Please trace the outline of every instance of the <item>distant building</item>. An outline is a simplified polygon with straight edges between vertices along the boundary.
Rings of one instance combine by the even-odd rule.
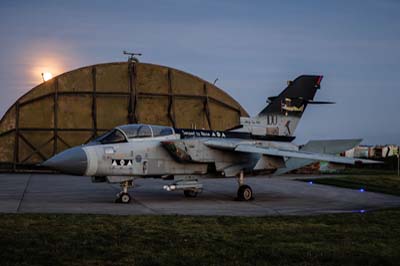
[[[399,146],[395,145],[380,145],[372,146],[364,145],[361,145],[349,150],[344,153],[344,156],[349,157],[365,158],[376,159],[383,159],[391,156],[395,156],[397,153],[398,148],[399,150]]]
[[[369,145],[360,145],[342,153],[341,152],[341,156],[351,157],[380,160],[393,156],[397,156],[399,150],[399,146],[395,145],[375,145],[377,146]],[[332,173],[339,172],[347,167],[353,167],[337,164],[330,163],[326,162],[316,162],[297,170],[293,171],[293,173],[302,174],[311,174],[328,173]]]

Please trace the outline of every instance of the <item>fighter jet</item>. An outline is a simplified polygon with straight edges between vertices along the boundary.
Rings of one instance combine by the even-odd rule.
[[[324,161],[336,164],[378,163],[370,160],[343,157],[336,155],[361,143],[361,139],[333,140],[324,140],[310,141],[306,144],[299,146],[292,143],[295,138],[293,134],[308,104],[329,104],[333,102],[314,101],[314,96],[319,88],[323,76],[311,75],[303,75],[288,83],[288,86],[277,96],[268,98],[268,104],[256,117],[240,117],[240,125],[223,131],[175,128],[167,126],[140,124],[119,125],[110,131],[86,144],[68,149],[43,162],[43,166],[70,174],[92,177],[93,182],[120,183],[122,190],[117,196],[116,202],[129,203],[131,199],[128,189],[134,186],[134,179],[148,177],[163,178],[173,183],[163,186],[166,191],[183,190],[185,197],[196,197],[203,188],[199,177],[236,177],[238,181],[237,199],[245,201],[253,199],[253,192],[251,187],[245,184],[245,175],[269,172],[276,176],[318,161]]]

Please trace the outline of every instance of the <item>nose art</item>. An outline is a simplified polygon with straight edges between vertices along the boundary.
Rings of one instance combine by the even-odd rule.
[[[87,157],[85,151],[80,147],[73,147],[75,148],[68,149],[54,156],[42,163],[43,166],[60,171],[65,173],[77,175],[84,175],[86,171],[87,167]]]

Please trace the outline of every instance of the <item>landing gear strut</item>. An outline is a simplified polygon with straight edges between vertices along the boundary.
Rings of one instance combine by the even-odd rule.
[[[128,192],[128,188],[133,187],[133,180],[128,180],[130,181],[125,181],[120,184],[122,189],[122,191],[117,194],[117,197],[115,201],[117,203],[122,203],[126,204],[130,202],[131,201],[131,197],[129,193]]]
[[[238,180],[238,185],[239,185],[237,193],[237,197],[236,200],[241,201],[248,201],[254,199],[253,197],[253,193],[251,187],[248,185],[244,184],[244,174],[243,169],[240,173]]]

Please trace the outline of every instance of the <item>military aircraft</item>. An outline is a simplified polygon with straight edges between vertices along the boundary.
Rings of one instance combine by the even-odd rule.
[[[293,134],[304,111],[309,104],[329,104],[333,102],[313,101],[314,97],[319,87],[323,76],[311,75],[303,75],[288,83],[288,86],[277,96],[268,98],[268,104],[256,117],[240,117],[240,125],[224,131],[174,128],[167,126],[140,124],[121,125],[86,144],[68,149],[54,156],[41,165],[70,174],[90,176],[93,182],[120,183],[122,190],[117,196],[116,202],[128,203],[132,200],[127,188],[134,186],[134,179],[141,177],[156,177],[174,181],[163,188],[168,191],[183,190],[185,197],[196,197],[203,187],[199,180],[200,176],[238,177],[237,199],[246,201],[253,199],[253,192],[250,186],[245,184],[244,175],[249,173],[268,172],[279,175],[318,161],[324,161],[336,164],[377,163],[375,161],[337,156],[340,152],[350,149],[360,143],[361,139],[335,140],[316,140],[300,146],[293,144]]]

